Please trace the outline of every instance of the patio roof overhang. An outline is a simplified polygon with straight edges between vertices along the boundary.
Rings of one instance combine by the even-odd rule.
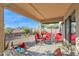
[[[34,19],[41,22],[42,23],[50,23],[62,21],[64,16],[67,12],[69,9],[71,5],[71,3],[12,3],[10,4],[5,4],[4,7],[9,9],[24,16]]]

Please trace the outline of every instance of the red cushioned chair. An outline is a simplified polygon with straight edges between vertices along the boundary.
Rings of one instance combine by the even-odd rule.
[[[39,33],[36,33],[35,36],[35,40],[37,44],[41,39]]]
[[[57,33],[56,36],[56,42],[58,43],[59,42],[63,42],[62,34],[61,33]]]
[[[58,48],[54,51],[54,55],[57,56],[63,56],[65,54],[62,53],[60,48]]]
[[[36,33],[35,36],[35,40],[39,40],[40,38],[40,37],[39,33]]]
[[[47,41],[51,41],[51,33],[48,33],[47,31],[46,35],[46,39]]]
[[[72,44],[75,44],[76,42],[76,34],[72,34],[71,36],[71,40]]]

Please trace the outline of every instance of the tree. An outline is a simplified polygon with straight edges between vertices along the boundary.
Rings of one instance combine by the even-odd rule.
[[[25,33],[26,34],[27,34],[31,31],[27,28],[23,28],[23,29]]]
[[[7,28],[5,34],[8,35],[12,34],[13,30],[12,28]]]

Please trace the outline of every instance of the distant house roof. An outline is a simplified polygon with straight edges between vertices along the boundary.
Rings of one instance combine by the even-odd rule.
[[[12,33],[20,33],[25,32],[21,29],[15,29],[15,31],[14,29]]]

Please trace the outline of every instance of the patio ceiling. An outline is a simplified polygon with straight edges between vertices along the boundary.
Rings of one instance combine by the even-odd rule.
[[[71,3],[62,3],[64,4],[60,3],[15,3],[11,4],[5,5],[5,8],[7,8],[17,13],[21,14],[25,16],[39,21],[43,23],[47,23],[58,22],[63,20],[63,16],[66,14],[69,9],[71,5]]]

